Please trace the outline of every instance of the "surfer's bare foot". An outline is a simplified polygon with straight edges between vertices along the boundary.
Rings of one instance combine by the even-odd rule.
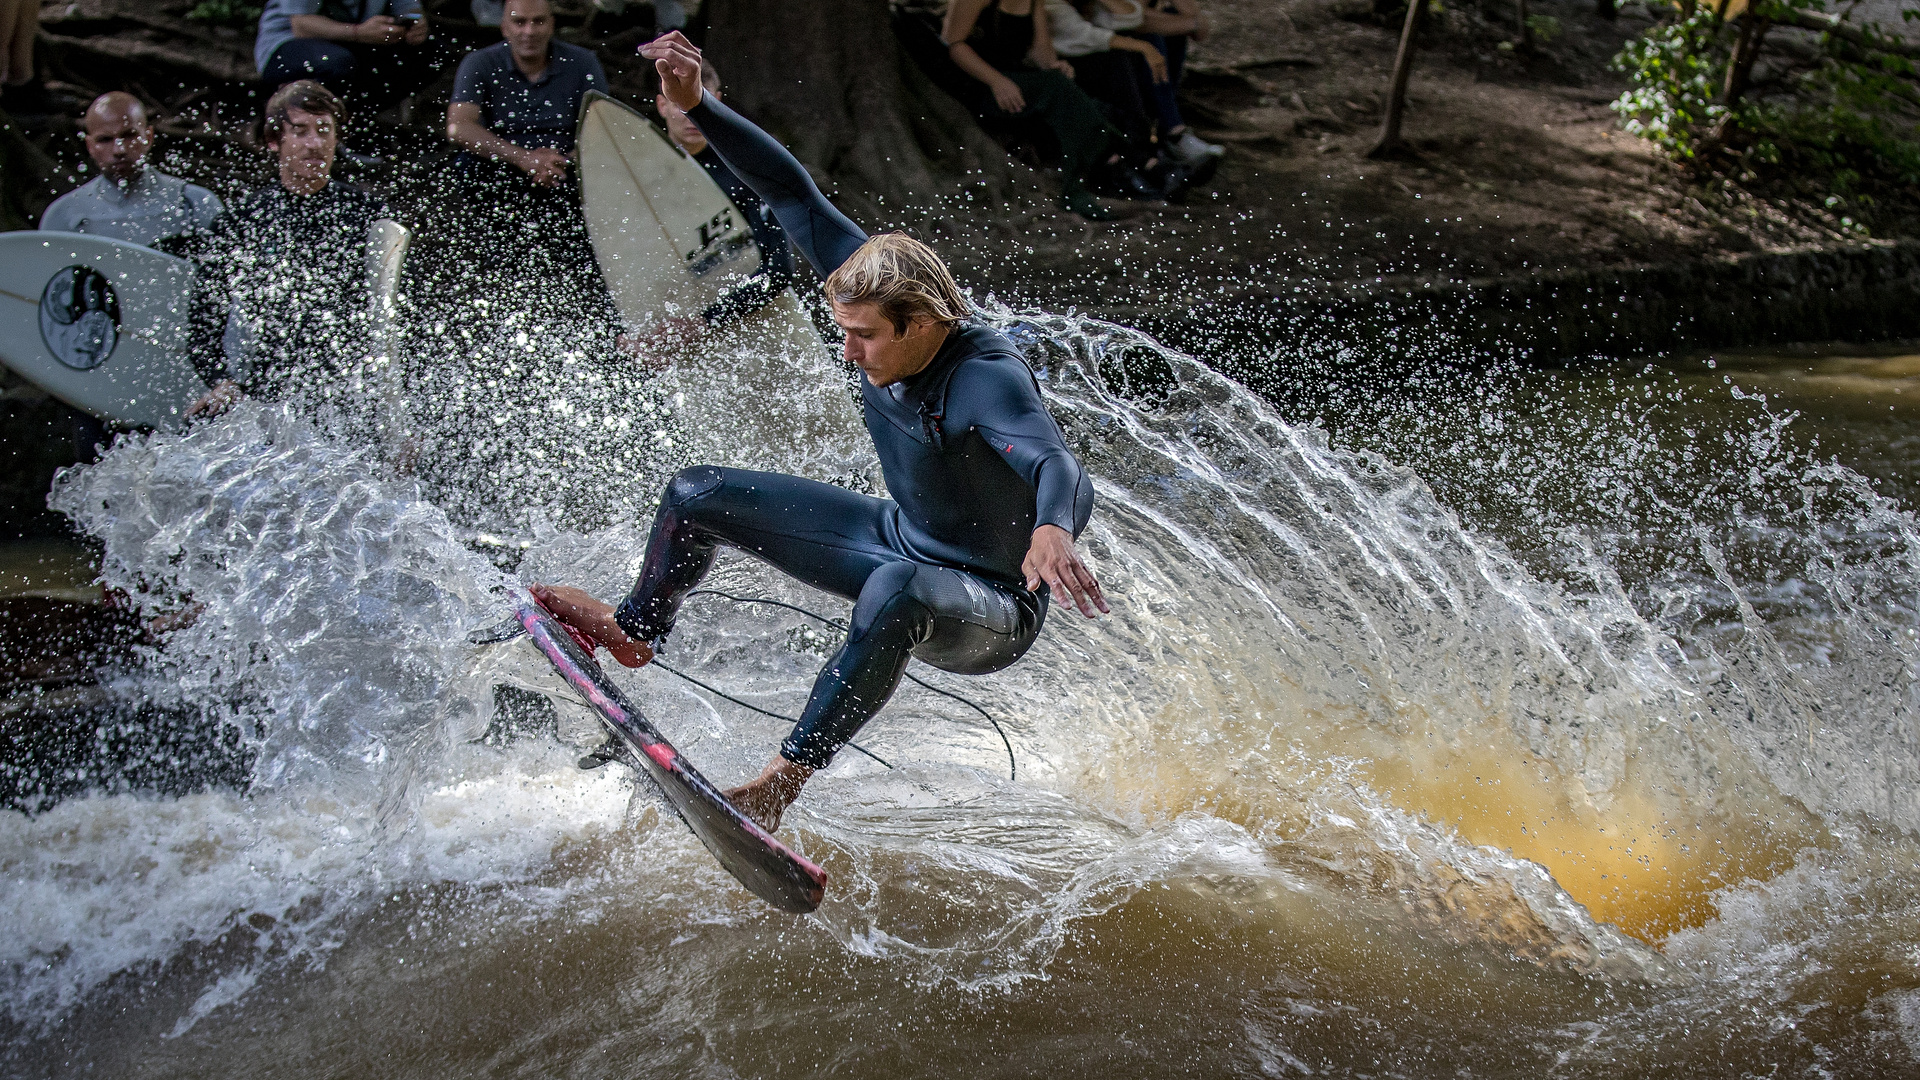
[[[558,619],[608,651],[621,665],[640,668],[654,659],[654,651],[649,643],[629,637],[613,618],[614,608],[576,587],[535,584],[529,586],[529,592]]]
[[[725,797],[737,809],[771,833],[776,832],[785,809],[795,801],[814,770],[777,755],[757,779],[723,793]]]

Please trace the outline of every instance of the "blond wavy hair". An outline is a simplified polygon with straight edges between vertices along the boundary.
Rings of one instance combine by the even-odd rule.
[[[947,267],[927,245],[902,233],[887,233],[871,237],[825,280],[824,293],[830,301],[843,304],[876,303],[898,333],[904,333],[909,322],[918,315],[949,326],[963,320],[973,311]]]

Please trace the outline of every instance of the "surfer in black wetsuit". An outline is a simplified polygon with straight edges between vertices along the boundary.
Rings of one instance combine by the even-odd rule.
[[[639,579],[618,611],[574,587],[533,586],[542,603],[630,667],[645,664],[723,544],[749,552],[807,583],[855,602],[848,638],[816,679],[805,712],[758,779],[726,793],[736,806],[772,830],[803,786],[888,700],[912,655],[947,671],[981,675],[1014,664],[1037,637],[1051,596],[1066,595],[1089,619],[1108,609],[1099,587],[1073,547],[1092,514],[1093,484],[1062,438],[1019,351],[996,330],[967,320],[968,304],[933,251],[900,233],[870,238],[825,199],[801,165],[768,135],[701,91],[699,51],[676,32],[641,47],[662,75],[664,93],[687,114],[731,169],[768,203],[799,250],[824,277],[835,320],[846,333],[845,356],[863,371],[864,413],[893,500],[881,500],[796,476],[713,467],[685,469],[671,480],[658,510]]]
[[[381,199],[330,178],[346,113],[338,98],[317,82],[301,80],[281,88],[267,103],[265,137],[277,160],[279,183],[238,201],[186,246],[196,265],[194,298],[189,319],[189,356],[212,391],[190,410],[190,415],[220,411],[242,394],[274,399],[296,390],[327,391],[337,376],[371,350],[370,296],[366,259],[369,225],[390,215]]]

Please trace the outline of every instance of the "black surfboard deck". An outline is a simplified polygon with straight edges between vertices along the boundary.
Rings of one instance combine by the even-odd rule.
[[[657,730],[606,675],[596,661],[530,593],[516,587],[510,594],[515,620],[563,678],[580,693],[612,733],[623,740],[681,818],[727,871],[752,893],[781,911],[803,915],[816,909],[824,897],[826,871],[791,850],[728,802]],[[469,640],[484,644],[517,636],[510,623],[474,633]]]

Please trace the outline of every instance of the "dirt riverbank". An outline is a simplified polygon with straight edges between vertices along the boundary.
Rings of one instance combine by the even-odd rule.
[[[1217,322],[1223,309],[1254,309],[1277,336],[1303,313],[1364,311],[1392,321],[1406,295],[1438,290],[1444,302],[1415,306],[1423,323],[1439,312],[1477,335],[1508,334],[1546,354],[1796,338],[1920,333],[1889,306],[1920,296],[1912,254],[1899,254],[1899,241],[1920,234],[1915,193],[1892,191],[1829,206],[1822,193],[1773,178],[1689,175],[1661,160],[1647,143],[1623,133],[1608,105],[1626,85],[1607,63],[1654,15],[1637,3],[1604,20],[1587,0],[1539,0],[1533,10],[1558,22],[1558,34],[1526,51],[1501,47],[1515,33],[1508,4],[1448,5],[1429,20],[1413,76],[1405,132],[1416,153],[1404,160],[1370,161],[1399,27],[1397,16],[1374,16],[1367,0],[1211,0],[1215,30],[1193,50],[1186,105],[1196,129],[1232,149],[1214,180],[1172,204],[1122,205],[1123,221],[1096,225],[1055,211],[1039,189],[985,210],[954,192],[933,192],[894,222],[940,239],[965,281],[1015,302],[1091,310],[1170,331]],[[96,90],[126,85],[164,110],[162,157],[184,172],[229,190],[266,180],[261,160],[237,148],[256,101],[249,85],[251,30],[188,21],[186,1],[79,0],[43,6],[44,57],[69,112]],[[382,114],[369,138],[391,163],[361,170],[360,180],[394,189],[397,204],[431,197],[425,177],[445,150],[436,133],[449,83],[444,79],[411,109]],[[8,192],[16,228],[66,182],[79,179],[69,117],[54,117],[9,140]],[[644,72],[632,49],[651,32],[646,5],[583,29],[562,3],[564,34],[597,47],[620,93],[637,98]],[[1565,306],[1548,298],[1567,292],[1634,299],[1596,332],[1563,330]],[[1723,317],[1695,320],[1689,310],[1719,310],[1714,293],[1759,276],[1793,285],[1730,298]],[[464,4],[446,4],[442,32],[478,46],[494,32],[455,20]]]

